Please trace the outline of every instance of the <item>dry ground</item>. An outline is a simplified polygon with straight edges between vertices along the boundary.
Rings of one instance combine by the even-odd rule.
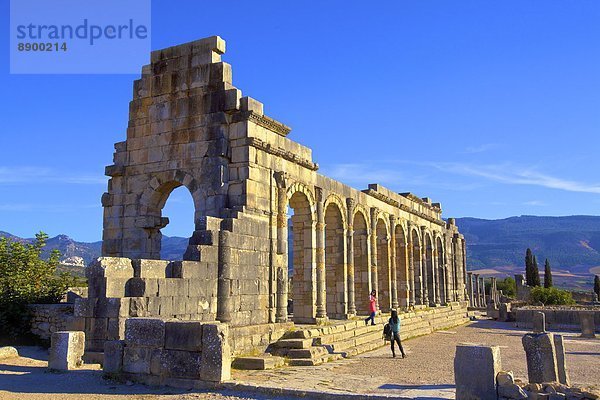
[[[315,367],[284,368],[273,371],[234,371],[234,380],[239,383],[276,388],[292,388],[338,393],[401,395],[407,397],[454,398],[453,375],[453,358],[456,344],[465,342],[482,343],[501,346],[503,368],[514,371],[517,378],[526,378],[525,356],[521,343],[521,338],[525,331],[513,328],[511,324],[483,320],[478,322],[406,341],[404,347],[409,356],[405,359],[391,359],[389,347],[385,347],[350,359],[342,360]],[[126,385],[104,380],[97,366],[88,366],[84,369],[68,373],[51,373],[46,370],[47,353],[41,349],[29,348],[20,348],[21,358],[0,361],[0,399],[49,400],[122,400],[126,399],[183,400],[267,399],[276,397],[242,392],[200,393],[164,388],[152,388],[141,385]],[[587,386],[600,383],[600,339],[579,339],[575,333],[566,333],[565,341],[567,364],[572,382]]]

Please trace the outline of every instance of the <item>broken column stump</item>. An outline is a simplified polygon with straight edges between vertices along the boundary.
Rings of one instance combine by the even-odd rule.
[[[579,313],[580,318],[581,332],[581,337],[586,338],[595,338],[595,334],[594,311],[583,311]]]
[[[567,385],[570,385],[570,382],[567,370],[565,355],[564,343],[562,335],[554,334],[554,343],[556,355],[558,378],[559,383]]]
[[[85,334],[81,331],[60,331],[52,334],[51,339],[51,345],[48,365],[49,369],[66,371],[75,369],[79,367],[83,364],[82,358],[84,353],[85,341]]]
[[[533,332],[536,333],[544,333],[546,332],[545,325],[545,314],[542,312],[535,312],[533,315]]]
[[[500,348],[497,346],[490,346],[474,344],[459,344],[457,347],[454,362],[454,369],[456,389],[456,400],[478,399],[483,400],[496,400],[496,377],[501,368]]]
[[[526,354],[529,383],[538,383],[558,381],[558,375],[556,355],[553,333],[530,333],[523,336],[522,341]]]

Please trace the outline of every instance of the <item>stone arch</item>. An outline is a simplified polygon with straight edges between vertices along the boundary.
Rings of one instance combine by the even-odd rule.
[[[424,275],[426,286],[426,292],[427,302],[424,304],[435,305],[436,303],[436,295],[435,297],[436,289],[435,282],[434,259],[434,250],[432,237],[429,231],[425,231],[423,238],[424,251],[425,257]]]
[[[381,212],[377,219],[375,235],[376,233],[377,255],[377,276],[379,293],[377,293],[380,309],[384,312],[390,312],[392,301],[390,257],[390,239],[388,225]]]
[[[136,229],[141,229],[144,233],[140,235],[135,243],[128,247],[132,250],[139,249],[139,258],[160,259],[162,235],[160,230],[168,224],[168,218],[162,217],[162,211],[171,193],[178,187],[185,186],[191,194],[194,204],[194,226],[196,230],[203,229],[202,224],[206,215],[206,198],[198,188],[198,183],[188,172],[177,170],[155,174],[149,181],[147,186],[140,196],[136,219],[134,223]],[[194,258],[186,253],[185,258]],[[194,245],[192,236],[189,244]]]
[[[354,269],[355,302],[357,313],[364,315],[369,313],[369,305],[368,298],[372,287],[370,277],[370,242],[368,214],[362,207],[356,207],[353,216],[353,237]]]
[[[338,195],[331,193],[326,199],[324,203],[324,210],[328,210],[327,209],[331,204],[335,204],[339,210],[342,219],[342,223],[344,228],[348,226],[346,221],[347,211],[346,205],[344,203]]]
[[[294,184],[287,190],[289,207],[293,209],[291,234],[293,242],[287,247],[292,249],[291,266],[288,266],[288,273],[292,277],[291,294],[293,307],[291,311],[295,322],[312,322],[316,315],[316,289],[315,246],[316,240],[314,212],[314,198],[309,189],[300,184]]]
[[[446,264],[445,259],[445,254],[442,237],[438,234],[435,238],[435,242],[437,261],[437,282],[439,290],[441,304],[447,304],[448,300],[447,287],[448,287],[447,278]]]
[[[312,215],[314,221],[314,216],[316,204],[315,197],[313,193],[309,188],[309,187],[304,184],[299,182],[296,182],[288,187],[287,192],[288,203],[294,194],[299,192],[305,195],[309,205],[310,211]]]
[[[357,203],[354,208],[354,209],[352,213],[352,220],[348,222],[350,226],[354,226],[355,219],[357,214],[361,213],[367,226],[367,233],[369,233],[371,224],[370,219],[370,214],[367,208],[361,204]]]
[[[410,299],[414,304],[419,305],[425,304],[423,296],[422,265],[422,250],[420,233],[416,226],[409,229],[410,235],[410,246],[409,250],[410,252],[409,275],[412,291]]]
[[[403,225],[397,222],[394,228],[395,234],[395,244],[391,244],[395,246],[396,267],[397,275],[397,282],[399,305],[406,308],[409,304],[409,282],[407,237]]]
[[[345,233],[344,212],[339,202],[334,200],[325,203],[324,213],[325,225],[325,267],[326,309],[328,317],[332,318],[341,319],[345,317],[347,313],[347,298],[346,287],[347,275],[345,259],[345,252],[346,248]]]

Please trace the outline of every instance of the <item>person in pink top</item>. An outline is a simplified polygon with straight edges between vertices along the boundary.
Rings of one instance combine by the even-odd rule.
[[[371,321],[371,325],[375,325],[374,319],[376,314],[377,308],[377,304],[376,291],[374,290],[373,289],[369,297],[369,309],[370,313],[369,317],[365,319],[365,324],[368,325],[369,320]]]

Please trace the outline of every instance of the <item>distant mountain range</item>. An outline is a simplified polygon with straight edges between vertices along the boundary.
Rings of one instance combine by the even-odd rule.
[[[554,283],[558,286],[590,290],[592,285],[593,273],[600,274],[600,216],[539,217],[535,216],[522,216],[496,220],[489,220],[473,218],[459,218],[455,221],[467,240],[467,268],[488,276],[504,277],[524,272],[524,261],[525,251],[529,247],[537,257],[541,273],[543,273],[544,261],[547,257],[552,265]],[[82,268],[101,254],[101,242],[90,243],[78,242],[65,235],[59,235],[48,239],[45,254],[54,249],[58,249],[62,255],[61,262],[67,266]],[[187,238],[163,236],[161,258],[170,260],[181,259],[188,242]],[[5,236],[16,240],[29,242],[34,239],[25,239],[0,231],[0,237]]]
[[[473,218],[458,218],[456,222],[461,233],[465,235],[467,243],[467,266],[469,270],[477,270],[485,275],[504,276],[511,276],[516,273],[524,273],[524,261],[526,249],[529,247],[537,257],[540,273],[543,273],[545,258],[551,262],[554,285],[571,288],[591,289],[593,273],[600,274],[600,216],[539,217],[535,216],[521,216],[497,220],[489,220]]]

